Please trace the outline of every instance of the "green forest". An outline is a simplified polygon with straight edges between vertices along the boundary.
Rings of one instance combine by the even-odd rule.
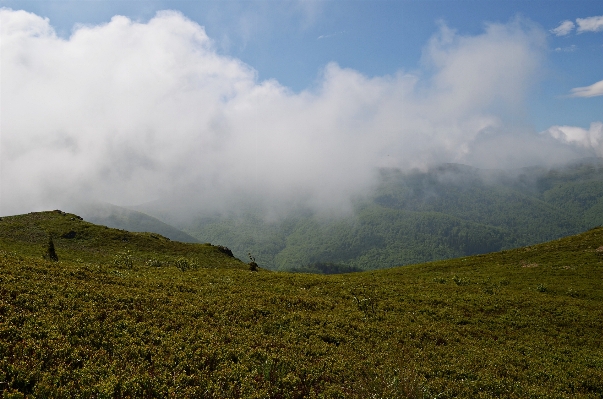
[[[237,257],[245,258],[250,251],[262,266],[275,270],[316,271],[315,264],[335,264],[350,270],[368,270],[498,251],[539,243],[577,233],[603,224],[603,160],[587,159],[576,163],[555,168],[525,168],[512,171],[482,170],[462,165],[448,164],[424,171],[381,170],[378,187],[365,198],[355,201],[353,214],[343,217],[326,218],[304,209],[276,221],[267,222],[260,211],[250,211],[229,215],[205,215],[179,227],[202,242],[219,242],[231,248]]]

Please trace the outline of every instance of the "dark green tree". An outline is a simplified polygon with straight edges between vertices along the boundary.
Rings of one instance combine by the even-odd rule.
[[[59,259],[56,253],[52,237],[52,235],[49,235],[49,238],[47,250],[45,258],[48,259],[52,261],[58,261]]]

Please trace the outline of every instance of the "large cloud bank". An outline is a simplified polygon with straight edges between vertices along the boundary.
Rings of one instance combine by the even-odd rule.
[[[296,94],[274,81],[258,81],[256,71],[240,61],[218,53],[202,27],[177,12],[162,11],[145,24],[117,16],[105,25],[77,27],[68,39],[57,37],[49,21],[31,13],[1,9],[1,72],[0,213],[7,214],[47,208],[68,198],[103,200],[119,204],[134,204],[169,196],[213,210],[231,206],[241,199],[259,201],[271,209],[298,203],[317,208],[340,208],[353,196],[370,187],[377,167],[420,167],[439,162],[462,162],[491,167],[537,163],[545,159],[574,156],[586,147],[572,144],[572,134],[533,134],[516,125],[530,85],[538,75],[545,44],[545,33],[523,21],[487,25],[482,35],[464,37],[443,26],[425,47],[421,71],[372,78],[331,63],[324,68],[318,86]]]

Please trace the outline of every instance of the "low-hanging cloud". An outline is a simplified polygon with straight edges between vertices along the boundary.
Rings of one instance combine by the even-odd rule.
[[[595,122],[591,124],[589,129],[573,126],[552,126],[544,132],[554,138],[563,142],[593,151],[598,157],[603,157],[603,122]]]
[[[530,83],[537,78],[545,48],[545,31],[524,21],[487,25],[482,35],[464,37],[443,25],[426,46],[423,57],[424,71],[373,77],[330,63],[323,69],[318,87],[295,93],[273,80],[258,81],[256,70],[237,59],[219,54],[202,27],[177,12],[163,11],[144,24],[118,15],[104,25],[76,27],[68,39],[58,37],[48,20],[27,12],[1,9],[2,94],[0,152],[0,213],[7,214],[47,208],[67,199],[92,198],[119,204],[134,204],[170,196],[203,208],[219,210],[246,199],[274,208],[300,204],[318,209],[339,208],[373,184],[377,167],[420,167],[439,162],[466,162],[481,166],[513,166],[542,162],[552,148],[560,158],[576,156],[581,150],[556,136],[532,134],[513,124],[521,113]]]

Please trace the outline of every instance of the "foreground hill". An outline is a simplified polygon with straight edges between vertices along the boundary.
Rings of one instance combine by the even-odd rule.
[[[0,219],[0,389],[5,397],[87,397],[320,398],[546,397],[597,398],[603,395],[603,231],[600,227],[579,235],[539,245],[490,254],[378,271],[328,276],[248,270],[247,266],[209,245],[175,243],[153,235],[112,230],[86,223],[69,214],[47,212]],[[43,260],[47,234],[53,234],[59,262]],[[195,267],[178,268],[184,256]],[[124,262],[124,251],[129,251],[131,262]],[[160,262],[146,262],[151,257]]]
[[[205,267],[246,267],[242,262],[234,258],[228,248],[206,244],[196,244],[173,241],[156,233],[131,232],[97,225],[83,220],[80,216],[56,210],[47,212],[36,212],[23,215],[4,217],[0,218],[0,245],[5,251],[10,250],[21,255],[41,256],[47,252],[49,237],[52,237],[59,260],[80,262],[109,263],[124,260],[129,264],[173,262],[177,259]]]

